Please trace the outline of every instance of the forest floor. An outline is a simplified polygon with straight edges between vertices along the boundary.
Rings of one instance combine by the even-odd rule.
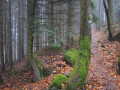
[[[92,34],[92,38],[91,53],[91,57],[89,70],[88,79],[88,84],[86,84],[87,90],[120,90],[120,75],[118,75],[116,71],[118,68],[118,58],[120,50],[120,43],[117,41],[108,41],[107,39],[108,35],[103,31],[98,31],[100,32],[93,31]]]
[[[86,89],[89,90],[120,90],[120,74],[119,76],[116,71],[118,68],[118,63],[117,65],[120,48],[120,43],[117,41],[108,41],[107,38],[107,33],[106,33],[103,31],[95,32],[97,31],[92,31],[92,39],[91,56],[89,72],[87,80]],[[71,73],[73,68],[65,62],[64,57],[64,53],[48,52],[46,52],[42,51],[43,55],[42,57],[35,54],[36,57],[40,60],[42,60],[42,66],[51,68],[53,70],[50,76],[46,76],[42,78],[43,79],[38,82],[34,82],[33,79],[34,74],[30,72],[30,71],[26,66],[27,60],[26,58],[20,62],[18,62],[14,63],[13,67],[13,71],[10,71],[9,67],[7,66],[5,73],[2,74],[3,80],[4,80],[4,84],[0,86],[0,90],[46,90],[50,87],[49,86],[56,75],[59,74]],[[78,47],[78,44],[77,46],[74,47]],[[64,85],[63,86],[64,88]]]
[[[47,68],[51,70],[53,70],[51,74],[49,75],[51,76],[46,76],[42,78],[43,79],[37,82],[34,82],[33,78],[34,76],[33,72],[32,74],[31,72],[26,66],[27,60],[25,59],[22,61],[14,63],[13,67],[13,71],[10,71],[10,67],[7,66],[5,73],[2,74],[3,80],[4,80],[4,84],[0,86],[0,90],[28,90],[48,90],[48,89],[54,78],[57,74],[63,74],[61,75],[68,73],[68,74],[72,72],[73,68],[73,66],[72,68],[69,64],[68,65],[64,59],[64,53],[62,52],[46,51],[48,52],[41,51],[43,54],[43,56],[39,56],[36,54],[33,55],[38,58],[42,63],[41,68],[44,69],[42,68]],[[64,88],[64,85],[63,86]]]

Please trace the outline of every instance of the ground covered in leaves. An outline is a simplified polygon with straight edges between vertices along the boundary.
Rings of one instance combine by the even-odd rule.
[[[92,36],[92,40],[91,55],[90,66],[89,68],[88,81],[86,85],[87,90],[120,90],[120,75],[118,75],[116,71],[118,68],[118,58],[120,50],[120,43],[117,41],[108,41],[107,38],[107,32],[106,35],[104,31],[97,32],[93,31],[92,34],[93,34]]]
[[[53,51],[50,51],[46,52],[42,51],[43,56],[38,56],[37,54],[33,55],[36,56],[42,63],[42,70],[43,68],[47,68],[53,71],[51,73],[49,76],[45,76],[42,78],[43,79],[37,82],[34,82],[33,78],[34,74],[32,73],[31,72],[26,66],[26,61],[27,63],[26,59],[20,62],[17,62],[14,64],[13,71],[10,71],[9,67],[7,67],[7,70],[3,74],[2,76],[4,80],[4,84],[0,86],[0,89],[3,90],[3,89],[6,90],[47,90],[52,82],[54,78],[57,74],[62,74],[62,75],[66,73],[71,73],[73,68],[74,67],[72,67],[65,62],[64,57],[64,53],[62,52],[57,53]],[[64,85],[63,86],[64,88]]]
[[[85,85],[87,90],[120,90],[120,75],[117,74],[116,69],[118,69],[118,58],[120,50],[120,43],[117,41],[108,41],[107,38],[107,33],[106,33],[103,31],[95,32],[97,31],[92,31],[92,41],[91,54],[91,58],[90,63],[89,72],[87,80],[87,84]],[[44,49],[42,52],[43,56],[38,56],[37,54],[33,54],[42,62],[42,69],[45,68],[47,68],[51,70],[51,74],[48,76],[44,76],[41,81],[36,82],[35,83],[33,79],[34,75],[26,66],[27,59],[26,58],[23,60],[19,62],[15,62],[14,65],[13,69],[11,72],[10,70],[8,66],[7,66],[6,70],[2,75],[4,82],[4,84],[0,86],[0,90],[41,90],[47,90],[52,81],[57,74],[62,74],[62,75],[66,73],[71,73],[73,68],[65,62],[64,57],[64,53],[62,52],[57,53],[52,51],[45,52]],[[78,47],[78,44],[76,44],[75,47]],[[64,85],[63,86],[64,88]]]

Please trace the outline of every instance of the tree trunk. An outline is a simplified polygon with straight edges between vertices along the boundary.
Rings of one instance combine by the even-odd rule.
[[[72,0],[69,0],[68,3],[68,34],[67,32],[68,36],[67,34],[68,42],[67,45],[68,43],[68,48],[71,48],[72,44]]]
[[[3,83],[3,80],[1,74],[0,75],[0,85],[4,84]]]
[[[76,62],[74,66],[74,68],[69,79],[68,90],[78,90],[83,89],[83,85],[84,85],[86,80],[89,68],[90,52],[91,46],[91,42],[90,38],[91,40],[90,36],[91,38],[90,34],[91,36],[90,29],[90,25],[88,17],[89,17],[90,0],[80,0],[80,42],[78,54],[78,60],[76,60]]]
[[[10,38],[9,45],[9,55],[10,67],[12,70],[12,34],[11,21],[11,0],[9,0],[9,40]]]
[[[107,0],[108,6],[108,8],[106,2],[107,1],[103,0],[103,2],[104,6],[107,19],[108,28],[109,36],[109,40],[113,39],[112,38],[112,34],[111,30],[112,32],[113,20],[113,6],[110,5],[113,5],[113,0],[109,0],[111,1]]]
[[[35,12],[36,0],[28,0],[27,2],[28,4],[28,8],[27,6],[28,10],[28,29],[27,27],[28,31],[28,64],[32,71],[32,67],[33,53],[33,35],[32,35],[34,32],[34,18]]]
[[[4,55],[3,48],[4,50],[3,45],[3,6],[2,8],[3,4],[3,1],[1,0],[0,3],[0,58],[2,70],[3,72],[5,70],[4,59]]]

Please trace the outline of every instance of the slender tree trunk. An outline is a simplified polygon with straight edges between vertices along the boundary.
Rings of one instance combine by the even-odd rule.
[[[112,34],[111,30],[112,32],[113,20],[113,6],[110,5],[113,5],[113,1],[111,0],[107,0],[108,6],[108,8],[106,2],[107,1],[103,0],[103,2],[104,6],[107,19],[108,28],[109,36],[109,40],[113,39],[112,38]]]
[[[3,84],[3,80],[1,74],[0,75],[0,85]]]
[[[18,60],[21,61],[21,53],[22,55],[21,48],[21,40],[22,34],[21,36],[22,31],[21,26],[21,6],[19,4],[18,9],[18,26],[19,24],[18,29]],[[19,3],[21,3],[21,0],[19,0]]]
[[[1,0],[0,3],[0,58],[2,70],[3,72],[5,70],[4,59],[4,54],[3,49],[4,51],[3,44],[3,1]]]
[[[9,40],[10,38],[9,45],[9,55],[10,67],[12,70],[12,34],[11,21],[11,0],[9,0]]]
[[[50,0],[51,6],[50,5],[51,9],[51,20],[50,25],[51,29],[50,27],[51,33],[48,34],[50,34],[49,37],[49,44],[54,44],[54,34],[53,21],[53,0]]]
[[[68,42],[68,48],[71,48],[72,44],[72,0],[68,0],[68,36],[67,34]]]

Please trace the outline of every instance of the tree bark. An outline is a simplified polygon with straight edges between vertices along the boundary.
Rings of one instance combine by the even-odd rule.
[[[32,67],[33,53],[33,40],[34,26],[34,18],[35,12],[36,0],[29,0],[27,1],[28,5],[28,8],[27,6],[28,10],[27,13],[28,11],[27,15],[28,13],[28,23],[27,21],[28,25],[28,29],[27,27],[28,31],[28,64],[32,71]]]
[[[70,49],[72,45],[72,0],[68,0],[68,34],[67,32],[68,36],[67,34],[68,41],[67,45],[68,43],[68,46],[69,50]]]
[[[78,61],[77,59],[76,62],[74,66],[74,68],[69,79],[68,90],[78,90],[83,89],[83,87],[85,83],[87,76],[89,68],[90,53],[91,45],[91,36],[90,27],[89,18],[88,18],[90,13],[89,11],[90,5],[89,7],[90,3],[90,0],[80,0],[80,39],[79,44],[80,42],[79,48],[78,55],[79,53],[78,57]]]
[[[11,0],[9,0],[9,40],[10,38],[9,45],[9,55],[10,67],[12,70],[12,59],[13,61],[12,56],[12,34],[11,21]]]
[[[108,28],[109,36],[109,40],[111,40],[113,36],[112,37],[112,33],[111,30],[112,32],[113,20],[113,10],[112,12],[113,8],[111,5],[113,5],[112,2],[114,1],[110,0],[111,1],[107,0],[108,6],[108,8],[106,2],[107,1],[103,0],[103,2],[104,6],[107,19]],[[111,16],[112,16],[112,17],[111,18]]]
[[[3,48],[4,50],[3,45],[3,1],[1,0],[0,3],[0,58],[2,70],[3,72],[5,70],[4,59],[4,55]]]

